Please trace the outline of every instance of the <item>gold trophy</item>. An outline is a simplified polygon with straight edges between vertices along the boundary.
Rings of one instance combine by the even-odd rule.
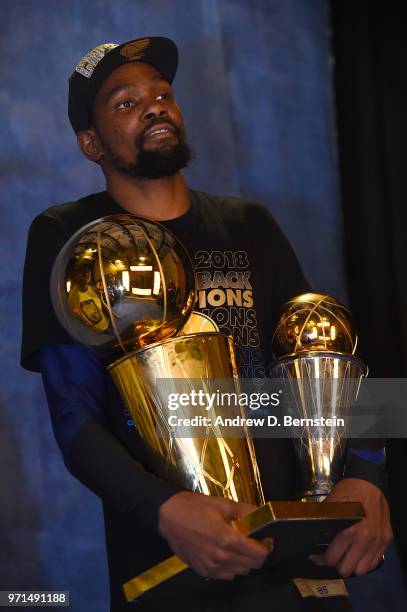
[[[190,430],[183,438],[175,436],[166,416],[165,407],[169,394],[177,390],[176,381],[185,383],[189,390],[215,392],[215,380],[222,380],[225,391],[236,392],[239,385],[233,340],[218,332],[177,335],[191,315],[196,296],[193,266],[183,246],[169,230],[157,223],[131,215],[123,214],[98,219],[82,228],[64,245],[55,262],[51,278],[51,295],[54,309],[61,323],[72,337],[105,357],[110,364],[108,368],[126,404],[149,454],[149,469],[162,478],[192,491],[212,495],[219,495],[256,506],[265,504],[252,442],[246,430],[236,437],[224,435],[221,427],[208,426],[200,437]],[[124,590],[130,600],[155,585],[155,580],[142,578]],[[170,562],[165,578],[187,567],[183,562],[175,557]],[[228,414],[240,414],[240,407],[235,405]],[[160,392],[157,380],[165,382]],[[216,415],[216,404],[212,411]]]
[[[51,279],[51,294],[55,311],[61,323],[75,339],[103,355],[110,361],[109,370],[128,408],[149,454],[150,462],[147,467],[158,476],[192,491],[248,503],[259,508],[235,522],[236,528],[255,537],[270,535],[280,542],[273,554],[276,562],[313,543],[330,540],[336,532],[363,518],[363,509],[356,503],[271,502],[265,504],[252,440],[244,425],[235,437],[221,427],[206,426],[198,436],[192,430],[180,437],[169,424],[166,407],[169,394],[178,390],[177,384],[182,381],[190,391],[216,391],[216,381],[221,380],[227,391],[239,393],[239,382],[232,340],[218,332],[181,335],[181,330],[192,312],[195,300],[195,289],[193,268],[185,249],[172,233],[158,223],[125,214],[106,217],[81,228],[66,244],[56,259]],[[123,587],[127,601],[132,601],[188,567],[174,555],[126,583]],[[291,362],[282,360],[276,365],[278,374],[285,378],[292,370]],[[316,466],[329,460],[326,451],[322,459],[314,447],[308,455]],[[323,482],[318,478],[313,485],[313,492],[318,495]],[[240,414],[242,409],[237,405],[229,408],[229,414]],[[222,407],[214,404],[212,414],[222,413]],[[276,338],[285,337],[281,323]],[[286,326],[287,336],[291,338],[293,328]]]
[[[284,389],[287,415],[306,424],[293,439],[301,465],[306,486],[300,497],[305,501],[323,501],[330,492],[342,469],[346,443],[346,421],[357,399],[361,380],[368,375],[368,368],[355,354],[357,346],[357,336],[349,309],[331,296],[310,293],[297,296],[284,305],[272,342],[273,353],[278,358],[272,365],[270,373],[272,378],[278,379]],[[341,418],[345,426],[338,427],[337,423]]]
[[[238,376],[232,339],[218,332],[189,334],[176,336],[190,316],[195,300],[195,282],[192,264],[183,246],[169,230],[157,223],[129,215],[115,215],[95,221],[80,230],[64,245],[55,262],[51,279],[51,291],[54,308],[61,323],[74,338],[107,358],[110,362],[108,368],[126,404],[149,453],[149,468],[163,479],[193,491],[258,505],[264,502],[252,441],[245,430],[241,437],[229,438],[223,434],[221,426],[207,426],[201,436],[195,436],[192,426],[183,438],[176,437],[165,412],[169,394],[178,390],[181,383],[189,391],[215,392],[215,380],[222,380],[226,391],[237,392]]]

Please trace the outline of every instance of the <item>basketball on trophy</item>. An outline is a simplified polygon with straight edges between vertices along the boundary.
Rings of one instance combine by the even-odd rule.
[[[195,298],[195,283],[192,263],[183,245],[170,231],[160,224],[128,214],[121,214],[102,218],[83,227],[68,240],[56,259],[51,279],[51,295],[55,311],[61,323],[72,337],[112,361],[137,349],[173,336],[182,328],[192,311]]]
[[[320,351],[351,355],[355,353],[357,345],[357,336],[350,310],[344,305],[333,297],[328,295],[313,293],[306,293],[293,298],[285,304],[272,340],[272,349],[276,358],[307,351]]]

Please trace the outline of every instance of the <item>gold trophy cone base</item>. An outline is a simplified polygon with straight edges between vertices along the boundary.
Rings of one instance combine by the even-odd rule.
[[[307,556],[315,551],[317,547],[326,547],[337,533],[361,520],[364,516],[362,505],[358,502],[328,502],[324,503],[309,501],[305,503],[300,501],[289,502],[285,501],[276,501],[267,503],[234,522],[235,528],[244,533],[260,539],[267,537],[272,537],[274,541],[274,547],[268,562],[271,566],[276,567],[283,562],[297,555]],[[189,567],[175,555],[166,559],[122,585],[127,602],[132,602],[169,579],[179,574]]]

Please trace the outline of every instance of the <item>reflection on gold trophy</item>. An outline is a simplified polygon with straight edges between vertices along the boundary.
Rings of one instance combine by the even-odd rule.
[[[72,281],[68,297],[69,306],[76,316],[93,329],[97,333],[103,333],[109,326],[109,321],[104,310],[101,300],[97,292],[90,283],[91,277],[91,269],[84,265],[79,264],[71,270]]]
[[[231,500],[243,502],[257,506],[264,502],[253,445],[248,433],[244,438],[231,438],[224,434],[221,426],[207,425],[203,436],[197,436],[193,426],[188,427],[183,438],[173,434],[176,428],[169,426],[167,407],[169,394],[183,390],[211,393],[216,392],[219,378],[223,383],[223,389],[230,393],[237,390],[238,380],[232,339],[217,332],[186,335],[156,343],[116,362],[108,368],[136,423],[138,430],[150,454],[155,473],[164,479],[191,491],[211,495],[219,495]],[[186,415],[191,416],[191,406],[185,406]],[[201,406],[201,418],[207,416],[205,409]]]
[[[149,468],[162,478],[193,491],[257,505],[257,510],[235,522],[236,528],[260,538],[270,535],[278,540],[277,554],[287,557],[297,552],[307,532],[312,542],[329,539],[340,530],[364,516],[360,504],[281,502],[265,503],[252,441],[244,427],[234,439],[211,426],[198,437],[192,432],[180,438],[169,425],[167,412],[168,394],[177,390],[177,381],[183,381],[190,390],[217,391],[216,381],[222,379],[226,391],[239,392],[239,383],[232,340],[218,332],[178,335],[191,314],[195,300],[195,285],[192,265],[184,248],[171,232],[157,223],[129,215],[114,215],[94,222],[78,231],[64,246],[55,263],[51,281],[51,292],[54,308],[61,323],[76,340],[98,352],[110,360],[109,370],[129,410],[149,454]],[[276,365],[278,375],[291,381],[306,368],[307,353],[299,355],[296,326],[290,322],[300,321],[298,313],[278,327],[275,344],[285,356]],[[123,585],[126,599],[131,601],[187,568],[186,564],[174,555]],[[108,323],[101,327],[86,320],[97,315],[88,305],[87,317],[79,316],[74,295],[77,272],[85,266],[89,273],[89,285],[98,289],[100,300],[92,298]],[[310,487],[315,495],[328,490],[320,476],[321,468],[332,459],[327,448],[340,448],[335,442],[322,445],[323,453],[308,445],[307,461],[311,460],[315,477]],[[301,376],[297,376],[294,397],[303,410],[308,410],[307,386],[297,384]],[[336,356],[328,349],[327,361],[339,375],[346,370],[345,359]],[[318,363],[322,381],[327,371],[322,351],[312,363]],[[322,473],[330,475],[329,465]],[[214,405],[214,416],[221,407]],[[348,355],[348,362],[358,362]],[[237,406],[232,408],[237,413],[242,409]],[[310,319],[305,318],[305,330]],[[307,338],[300,334],[301,342]]]
[[[53,269],[51,281],[51,296],[55,311],[61,323],[75,339],[113,361],[128,354],[137,349],[172,336],[179,332],[192,311],[195,295],[195,284],[192,264],[184,248],[171,232],[159,224],[130,215],[122,214],[103,218],[89,224],[75,233],[64,246],[57,258]],[[97,324],[99,318],[103,321],[103,325]]]

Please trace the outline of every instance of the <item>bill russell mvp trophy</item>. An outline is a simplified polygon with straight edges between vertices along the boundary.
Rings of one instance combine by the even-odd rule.
[[[306,486],[301,497],[305,501],[322,501],[330,492],[342,469],[346,441],[344,436],[345,430],[336,426],[337,419],[343,417],[346,425],[346,418],[356,401],[361,381],[368,373],[367,367],[355,355],[357,344],[357,335],[353,326],[350,311],[342,304],[330,296],[311,293],[297,296],[284,305],[272,342],[273,353],[278,358],[272,365],[270,374],[273,379],[279,379],[283,387],[286,413],[306,424],[294,439]],[[312,425],[318,421],[328,425]]]
[[[362,519],[364,511],[359,503],[347,502],[319,503],[329,493],[335,479],[334,467],[343,455],[343,442],[335,430],[305,429],[297,441],[298,455],[309,483],[301,498],[314,501],[276,501],[265,503],[252,439],[243,424],[235,437],[220,426],[207,425],[200,436],[191,431],[181,435],[169,425],[167,406],[170,393],[177,392],[180,380],[189,391],[217,394],[217,381],[222,380],[223,390],[239,393],[239,381],[232,338],[216,331],[187,334],[182,330],[193,312],[196,294],[193,266],[184,247],[169,230],[157,223],[128,214],[103,217],[83,227],[66,243],[56,259],[51,278],[51,295],[55,311],[61,323],[74,339],[99,353],[110,363],[108,369],[128,409],[148,452],[149,462],[145,467],[163,479],[191,491],[251,504],[258,509],[234,522],[236,528],[253,537],[273,536],[275,545],[270,558],[274,564],[308,550],[314,545],[328,543],[337,532]],[[285,306],[273,340],[277,358],[271,374],[282,380],[290,398],[289,409],[295,415],[334,414],[355,402],[360,378],[366,374],[366,367],[353,355],[356,345],[348,311],[331,297],[309,294],[294,299]],[[188,565],[174,555],[122,585],[127,601],[132,601],[185,570]],[[229,415],[243,415],[243,407],[229,406]],[[210,408],[214,416],[223,409],[215,404]],[[353,382],[343,393],[345,379]]]

